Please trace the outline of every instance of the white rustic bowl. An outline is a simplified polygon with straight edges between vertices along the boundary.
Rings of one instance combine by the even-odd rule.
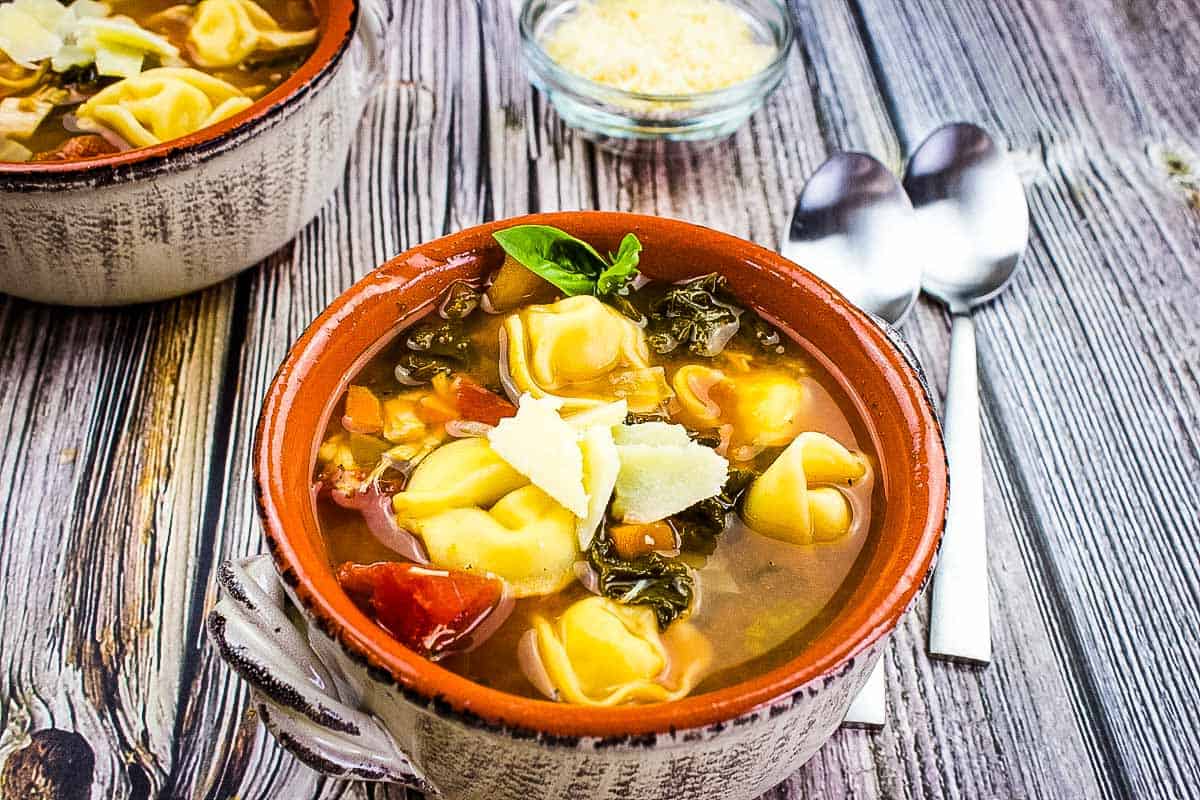
[[[887,638],[915,600],[932,566],[944,519],[947,490],[946,462],[940,431],[919,370],[879,325],[814,276],[776,254],[730,236],[675,220],[605,212],[565,212],[490,223],[412,249],[367,276],[335,301],[294,344],[267,395],[255,444],[256,492],[271,555],[224,564],[218,576],[224,593],[208,617],[209,636],[221,655],[252,687],[255,708],[278,741],[308,764],[330,775],[398,783],[446,797],[485,800],[584,798],[588,800],[751,800],[792,774],[830,737],[877,661]],[[317,522],[312,480],[315,450],[340,394],[361,364],[455,280],[483,278],[504,260],[491,235],[498,228],[525,223],[557,225],[610,252],[628,231],[636,234],[649,254],[639,267],[653,278],[676,280],[715,270],[724,274],[735,294],[786,329],[802,332],[804,341],[841,376],[861,409],[881,464],[879,484],[887,499],[874,540],[863,552],[854,591],[808,648],[788,663],[736,685],[662,704],[595,709],[523,698],[481,686],[410,651],[379,628],[344,594],[333,574]],[[286,612],[289,602],[300,610],[294,623]]]
[[[218,282],[262,260],[290,240],[317,212],[342,175],[346,156],[374,77],[380,73],[392,12],[387,0],[314,0],[322,33],[311,56],[294,75],[244,112],[194,134],[157,145],[89,159],[61,162],[0,163],[0,291],[46,303],[99,306],[144,302],[177,296]]]

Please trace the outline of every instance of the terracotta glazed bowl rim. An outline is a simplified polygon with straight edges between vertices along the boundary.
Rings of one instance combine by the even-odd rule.
[[[890,633],[914,601],[930,571],[944,523],[947,483],[945,454],[938,423],[920,376],[876,323],[817,278],[777,254],[730,235],[676,220],[613,212],[564,212],[529,215],[470,228],[406,251],[363,278],[334,301],[294,343],[268,391],[258,425],[254,450],[255,490],[266,539],[282,577],[315,624],[376,679],[393,684],[408,700],[476,727],[506,730],[552,743],[591,737],[613,742],[709,726],[718,731],[724,723],[812,689],[811,682],[844,674],[862,654]],[[411,283],[452,269],[455,254],[480,253],[494,230],[516,224],[553,224],[586,237],[603,225],[666,239],[698,240],[721,261],[758,266],[737,274],[770,285],[786,279],[798,301],[810,295],[832,315],[826,323],[850,335],[849,347],[865,355],[857,361],[864,370],[877,370],[875,382],[900,411],[893,423],[877,423],[872,430],[886,429],[897,442],[903,465],[883,486],[904,486],[892,513],[903,522],[889,538],[896,547],[876,549],[886,572],[865,577],[847,604],[846,619],[817,636],[816,642],[784,665],[736,685],[666,703],[636,707],[592,708],[530,699],[484,687],[424,659],[387,636],[364,615],[338,587],[321,546],[310,482],[301,488],[295,451],[284,452],[284,440],[293,435],[295,448],[311,430],[306,466],[310,477],[317,442],[335,398],[313,400],[303,388],[306,377],[320,369],[322,387],[338,369],[343,388],[349,374],[387,333],[366,316],[398,308],[397,321],[424,307],[425,300],[411,307],[402,298]],[[824,643],[843,628],[850,634]],[[912,550],[906,562],[898,554]],[[331,349],[338,353],[321,362]]]
[[[96,157],[63,161],[27,162],[0,162],[0,188],[36,186],[46,187],[71,179],[135,179],[176,166],[190,166],[198,160],[210,157],[254,134],[314,89],[341,59],[354,33],[360,11],[361,0],[317,0],[313,3],[321,30],[314,50],[300,67],[283,82],[240,113],[193,133],[154,145]]]

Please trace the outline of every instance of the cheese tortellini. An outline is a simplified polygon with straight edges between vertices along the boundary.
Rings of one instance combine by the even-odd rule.
[[[277,21],[263,8],[251,0],[202,0],[196,8],[188,36],[189,49],[195,62],[203,67],[218,68],[236,66],[257,51],[271,52],[304,47],[313,43],[317,36],[317,28],[301,31],[282,31]]]
[[[415,469],[405,490],[393,496],[393,509],[400,523],[420,537],[433,564],[443,568],[499,576],[509,582],[516,597],[553,594],[574,581],[573,565],[579,555],[575,516],[501,459],[484,439],[470,438],[447,443],[427,456]]]
[[[836,541],[848,533],[853,521],[852,509],[845,495],[835,485],[848,487],[863,479],[868,471],[867,460],[860,454],[852,452],[830,437],[815,431],[801,434],[780,454],[772,465],[752,483],[746,494],[742,513],[746,523],[758,533],[795,544]]]
[[[252,100],[231,84],[195,69],[166,67],[148,70],[135,77],[122,80],[105,88],[79,107],[76,115],[82,120],[91,119],[118,133],[131,144],[138,147],[153,145],[187,135],[238,113],[251,105]]]
[[[653,611],[646,606],[624,605],[602,597],[591,596],[573,603],[554,623],[542,617],[535,618],[533,636],[539,662],[560,701],[593,706],[610,706],[626,703],[647,703],[674,700],[685,696],[696,685],[712,658],[711,646],[707,639],[687,621],[676,622],[664,633],[660,634]]]
[[[588,294],[563,299],[549,305],[531,305],[507,318],[504,325],[507,342],[507,366],[510,378],[518,390],[538,397],[555,396],[563,398],[565,414],[579,411],[624,398],[630,411],[646,412],[658,409],[671,395],[662,368],[650,366],[648,349],[642,329],[611,307]]]
[[[746,375],[733,374],[700,364],[689,364],[678,369],[671,380],[681,411],[681,418],[694,427],[701,429],[712,429],[727,423],[732,426],[732,439],[735,443],[764,447],[774,447],[786,445],[799,433],[807,398],[803,385],[795,378],[781,371],[761,369]]]

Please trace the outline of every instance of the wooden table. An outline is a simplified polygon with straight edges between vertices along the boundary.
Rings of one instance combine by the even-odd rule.
[[[1033,232],[1025,268],[1007,295],[978,314],[996,663],[982,671],[927,659],[925,605],[903,623],[886,658],[891,722],[882,733],[844,730],[770,798],[1183,798],[1200,794],[1200,163],[1200,16],[1193,0],[816,0],[794,4],[801,35],[785,85],[729,144],[673,163],[624,159],[598,151],[563,126],[521,73],[514,20],[506,0],[427,0],[400,4],[400,40],[336,196],[291,246],[235,280],[174,302],[113,311],[71,311],[0,299],[0,725],[7,748],[38,730],[77,731],[95,756],[93,787],[64,797],[193,798],[401,797],[403,792],[326,782],[282,752],[246,712],[246,689],[214,655],[202,631],[216,563],[263,548],[251,505],[248,451],[260,398],[289,344],[329,301],[372,267],[409,246],[488,219],[559,207],[633,210],[689,219],[775,247],[801,183],[831,151],[867,149],[899,170],[904,154],[938,123],[959,118],[978,121],[1009,146],[1027,182]],[[944,313],[923,301],[905,329],[939,387],[944,386],[949,329]],[[39,744],[79,749],[79,737],[39,733]]]

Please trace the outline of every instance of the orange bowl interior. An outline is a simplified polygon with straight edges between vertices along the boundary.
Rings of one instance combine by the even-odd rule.
[[[497,222],[460,232],[410,250],[368,275],[337,300],[312,324],[291,350],[268,393],[259,425],[255,454],[256,484],[267,538],[282,575],[318,624],[353,654],[417,695],[442,702],[485,721],[566,736],[624,736],[668,731],[721,723],[785,696],[813,680],[836,671],[891,631],[912,603],[930,570],[943,525],[947,488],[946,461],[938,425],[918,376],[877,326],[823,282],[774,253],[734,237],[679,221],[612,212],[565,212]],[[864,551],[864,576],[843,608],[799,656],[779,668],[730,687],[658,705],[596,709],[527,699],[483,687],[425,660],[383,633],[341,592],[327,560],[316,517],[311,485],[315,451],[330,411],[359,365],[454,280],[480,278],[503,258],[491,237],[492,230],[523,223],[554,224],[594,244],[598,250],[615,252],[622,236],[632,230],[644,244],[642,271],[653,278],[672,281],[716,271],[723,273],[737,296],[800,337],[832,363],[852,393],[871,433],[881,462],[879,484],[886,506],[875,546]]]

